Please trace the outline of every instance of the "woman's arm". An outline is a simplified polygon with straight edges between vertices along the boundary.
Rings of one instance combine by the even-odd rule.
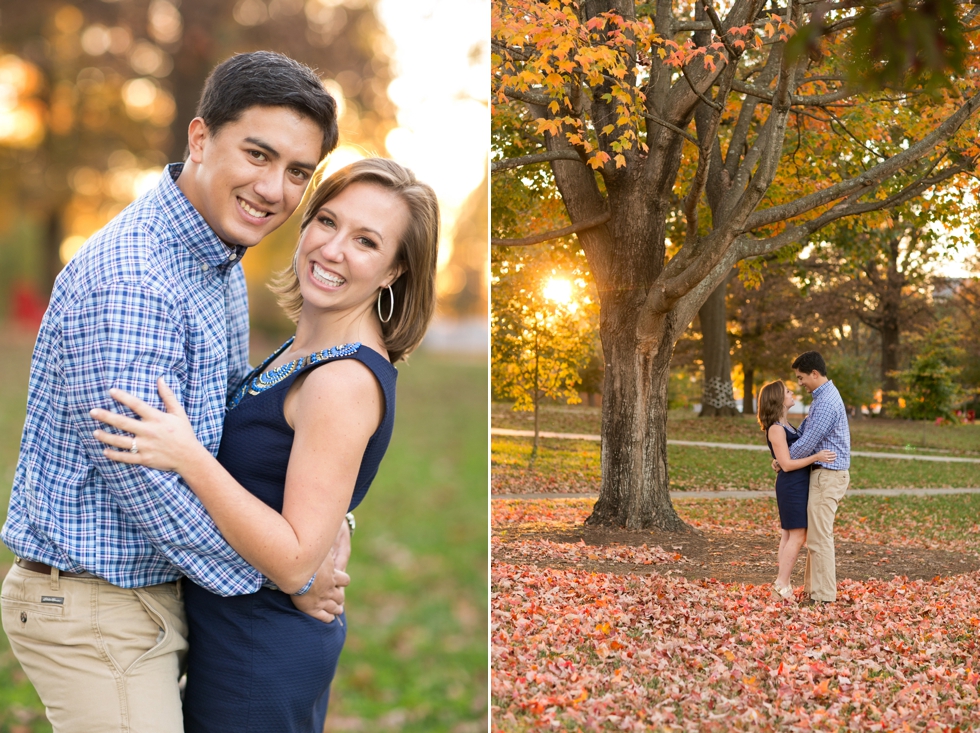
[[[317,368],[307,375],[287,400],[287,417],[295,432],[287,471],[283,510],[281,515],[241,486],[195,438],[179,404],[163,383],[158,383],[168,413],[157,411],[128,394],[114,391],[112,396],[144,419],[134,420],[102,410],[93,411],[93,417],[136,436],[138,454],[127,452],[133,438],[96,431],[99,440],[123,450],[106,450],[106,456],[124,463],[138,463],[162,470],[177,471],[197,495],[230,545],[256,568],[289,594],[301,589],[324,561],[347,510],[365,448],[381,419],[384,397],[372,373],[357,361],[343,360]]]
[[[791,471],[808,466],[817,461],[826,462],[832,462],[837,455],[832,451],[824,450],[809,456],[797,459],[791,459],[784,428],[777,424],[769,426],[768,435],[776,460],[783,471]]]

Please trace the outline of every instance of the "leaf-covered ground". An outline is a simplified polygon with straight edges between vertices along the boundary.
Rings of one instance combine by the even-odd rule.
[[[702,559],[683,535],[661,535],[662,547],[646,532],[618,537],[630,541],[592,546],[571,542],[591,508],[591,500],[492,501],[493,552],[491,602],[493,720],[496,731],[565,730],[775,730],[946,731],[980,729],[980,647],[980,558],[978,554],[980,495],[935,497],[846,497],[838,516],[839,602],[828,606],[804,606],[775,599],[765,582],[734,582],[753,561],[751,548],[774,550],[777,541],[774,502],[767,500],[688,500],[676,503],[680,514],[726,555],[710,577],[686,577]],[[875,553],[862,559],[865,579],[854,580],[846,570],[847,547]],[[937,570],[911,580],[905,575],[910,557],[934,561]],[[761,563],[768,564],[766,581],[774,575],[774,552]],[[563,536],[569,552],[560,554]]]

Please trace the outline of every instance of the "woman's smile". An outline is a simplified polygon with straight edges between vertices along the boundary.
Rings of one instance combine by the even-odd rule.
[[[311,270],[312,276],[315,281],[328,287],[337,287],[342,286],[346,282],[345,278],[325,269],[317,263],[313,262],[311,265]]]

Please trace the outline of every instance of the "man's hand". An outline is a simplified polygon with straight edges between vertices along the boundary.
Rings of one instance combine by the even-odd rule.
[[[345,593],[344,589],[350,582],[350,578],[345,571],[351,552],[350,534],[347,522],[343,521],[334,543],[317,572],[316,579],[308,592],[301,596],[290,596],[294,606],[301,611],[326,623],[332,622],[336,616],[343,612]]]
[[[781,467],[776,459],[772,459],[772,460],[771,464],[772,470],[777,472],[781,471]]]

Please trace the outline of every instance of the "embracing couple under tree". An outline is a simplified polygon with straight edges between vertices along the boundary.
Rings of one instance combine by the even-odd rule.
[[[808,414],[796,429],[788,421],[788,412],[796,403],[794,391],[779,380],[764,385],[760,391],[758,403],[758,420],[764,432],[773,458],[772,467],[778,472],[775,487],[781,530],[781,537],[778,554],[778,574],[774,584],[774,592],[787,601],[794,598],[791,575],[801,548],[805,542],[808,550],[804,578],[804,602],[810,604],[830,603],[836,601],[836,562],[833,530],[837,508],[849,485],[850,437],[846,410],[838,390],[828,377],[825,361],[818,352],[810,351],[800,355],[792,364],[798,384],[813,396]]]

